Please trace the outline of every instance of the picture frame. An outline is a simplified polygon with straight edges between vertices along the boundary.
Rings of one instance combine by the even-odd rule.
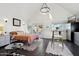
[[[21,20],[16,18],[13,18],[13,26],[21,26]]]

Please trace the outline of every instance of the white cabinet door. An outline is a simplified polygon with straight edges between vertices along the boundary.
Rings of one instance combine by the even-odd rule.
[[[1,37],[0,38],[0,46],[2,46],[6,45],[10,43],[10,37],[6,35]]]
[[[75,32],[74,35],[74,43],[79,46],[79,32]]]
[[[5,44],[10,44],[10,36],[6,35],[8,36],[5,36],[5,38],[4,41],[5,39]]]
[[[3,43],[4,37],[2,35],[0,38],[0,46],[1,46],[5,45]]]

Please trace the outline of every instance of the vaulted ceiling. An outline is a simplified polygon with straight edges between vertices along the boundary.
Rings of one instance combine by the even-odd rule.
[[[62,7],[68,11],[73,14],[79,13],[79,3],[59,3],[58,5]]]
[[[10,17],[15,17],[23,19],[25,22],[30,21],[28,22],[32,21],[36,21],[41,23],[42,21],[44,24],[43,19],[45,22],[45,19],[48,23],[48,18],[45,18],[48,16],[44,17],[46,16],[43,17],[40,13],[40,9],[42,5],[42,3],[11,3],[9,4],[5,3],[7,4],[3,3],[5,4],[0,4],[0,19],[2,15],[2,17],[3,17],[7,16],[6,17],[12,16]],[[48,3],[47,5],[51,8],[51,12],[53,19],[52,21],[55,23],[56,22],[61,22],[59,23],[63,22],[66,22],[67,21],[67,17],[68,17],[75,14],[79,12],[79,4],[77,3]]]

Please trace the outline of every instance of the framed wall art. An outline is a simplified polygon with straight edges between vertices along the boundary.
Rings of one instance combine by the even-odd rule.
[[[16,18],[13,18],[13,26],[21,26],[21,20]]]

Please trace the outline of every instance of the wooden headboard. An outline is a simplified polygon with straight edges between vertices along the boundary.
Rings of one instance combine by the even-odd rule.
[[[13,31],[9,33],[12,35],[23,34],[25,33],[22,31]]]

